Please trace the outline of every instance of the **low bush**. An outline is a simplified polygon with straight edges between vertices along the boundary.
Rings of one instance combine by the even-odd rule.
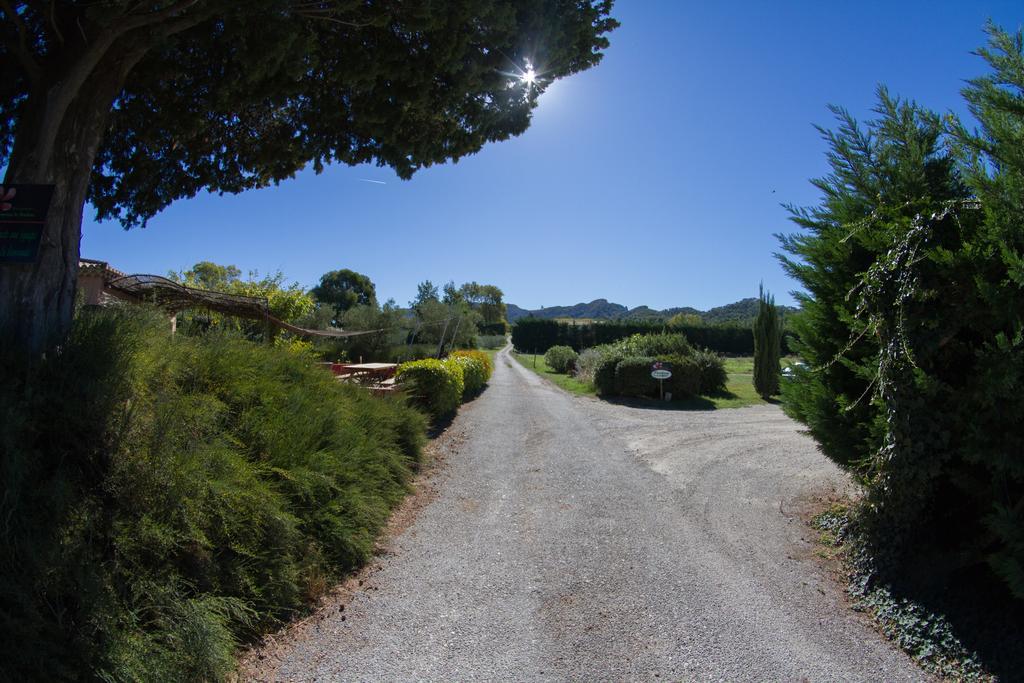
[[[699,387],[696,393],[703,395],[712,395],[725,391],[728,376],[722,358],[716,353],[706,350],[697,350],[691,358],[698,364],[700,371]]]
[[[477,343],[479,348],[488,349],[499,349],[505,346],[507,342],[507,337],[504,335],[481,335],[477,337]]]
[[[384,362],[401,363],[428,358],[433,358],[437,353],[438,349],[436,344],[397,344],[389,347],[386,355],[382,360]]]
[[[673,355],[686,356],[693,353],[693,349],[685,337],[680,334],[660,333],[652,334],[635,334],[629,337],[610,344],[609,347],[624,356],[639,357],[643,356],[652,357]]]
[[[451,357],[467,357],[476,359],[483,365],[485,372],[484,383],[489,380],[493,372],[493,364],[490,356],[486,353],[477,350],[467,349],[461,349],[455,351],[450,354]]]
[[[465,355],[453,355],[447,360],[460,366],[463,376],[464,383],[463,398],[467,399],[479,393],[484,387],[487,381],[487,372],[485,367],[481,361],[477,358]]]
[[[461,366],[456,361],[442,361],[435,359],[424,359],[401,364],[396,371],[396,379],[415,403],[424,409],[433,419],[439,419],[454,413],[461,401],[464,391],[464,378]]]
[[[621,359],[623,359],[623,355],[608,348],[596,366],[594,373],[594,384],[599,394],[608,396],[615,395],[617,391],[616,380],[616,367]]]
[[[554,346],[547,351],[544,356],[545,363],[555,372],[560,373],[566,373],[570,371],[577,358],[577,354],[571,347],[565,346]]]
[[[695,354],[690,356],[665,356],[658,359],[671,364],[672,377],[665,381],[665,391],[672,393],[674,399],[684,398],[697,395],[702,393],[703,366]]]
[[[658,392],[658,382],[651,377],[652,367],[656,360],[654,357],[633,356],[624,358],[618,362],[615,368],[615,394],[623,396],[652,396]]]
[[[392,506],[402,499],[425,438],[425,419],[401,400],[375,398],[313,366],[309,356],[220,334],[170,336],[164,316],[136,311],[82,312],[64,346],[38,363],[0,357],[0,392],[3,543],[0,547],[0,608],[4,636],[0,641],[0,672],[11,680],[222,680],[232,671],[237,644],[278,626],[345,572],[366,560]]]
[[[598,348],[587,349],[580,353],[575,362],[574,375],[579,381],[593,384],[595,381],[595,374],[598,367],[604,358],[604,353],[599,349]]]

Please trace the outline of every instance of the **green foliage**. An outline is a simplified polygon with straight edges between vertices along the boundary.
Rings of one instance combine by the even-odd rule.
[[[666,393],[671,393],[673,399],[682,399],[700,394],[702,379],[702,366],[694,356],[675,356],[656,357],[628,357],[621,360],[615,365],[615,391],[618,395],[655,398],[660,396],[662,383]],[[671,364],[672,376],[661,383],[651,376],[653,366],[656,361]]]
[[[0,565],[0,611],[4,635],[0,647],[4,675],[14,679],[221,680],[231,671],[236,645],[282,623],[329,582],[366,559],[391,507],[401,499],[425,438],[423,417],[399,401],[374,398],[312,366],[306,355],[221,334],[170,337],[163,315],[136,310],[83,311],[62,349],[31,365],[18,358],[3,357],[0,408],[3,414],[0,512],[5,520]]]
[[[779,393],[781,346],[781,322],[773,296],[765,293],[762,286],[759,292],[759,309],[753,325],[754,349],[754,362],[753,383],[758,394],[763,398],[767,399]]]
[[[250,271],[248,279],[241,279],[239,269],[233,265],[224,266],[209,262],[199,262],[187,271],[169,273],[170,278],[187,286],[238,295],[266,299],[271,315],[286,322],[295,323],[311,315],[314,309],[314,301],[298,283],[286,284],[286,278],[281,271],[262,277],[255,271]],[[267,329],[265,323],[214,313],[202,308],[186,309],[178,314],[178,328],[188,334],[197,334],[214,330],[239,331],[252,341],[265,340]]]
[[[545,361],[550,368],[558,373],[568,373],[572,371],[578,354],[570,347],[566,346],[553,346],[544,355]]]
[[[348,269],[342,269],[328,272],[321,276],[319,284],[311,290],[312,296],[316,299],[317,303],[330,309],[333,314],[331,318],[339,324],[345,312],[357,306],[377,308],[377,303],[375,287],[369,277]]]
[[[438,347],[434,344],[399,344],[390,346],[384,358],[384,362],[403,363],[410,361],[435,357]]]
[[[682,335],[659,333],[651,335],[636,335],[609,345],[589,349],[580,356],[577,365],[583,375],[589,377],[601,395],[659,396],[660,392],[659,382],[650,377],[654,360],[672,363],[672,377],[664,381],[665,391],[680,399],[693,396],[719,393],[725,390],[727,375],[722,359],[715,353],[708,351],[695,351]]]
[[[435,359],[424,359],[401,364],[397,369],[396,378],[415,402],[425,410],[433,419],[438,420],[453,414],[461,403],[464,391],[463,369],[456,360],[442,361]]]
[[[656,360],[654,357],[628,356],[619,361],[615,367],[615,384],[616,394],[624,396],[652,396],[658,392],[658,382],[651,377],[652,366]]]
[[[664,333],[645,334],[636,334],[612,344],[611,348],[625,356],[654,356],[677,355],[684,356],[692,354],[693,350],[685,336],[680,334]]]
[[[365,331],[373,333],[344,338],[337,341],[331,340],[326,343],[342,348],[348,358],[355,361],[361,358],[367,362],[382,362],[388,357],[390,349],[404,340],[404,333],[396,328],[401,324],[402,316],[392,301],[387,301],[382,308],[375,305],[356,305],[345,312],[341,319],[343,329],[350,331]]]
[[[582,351],[576,359],[574,371],[574,376],[581,381],[593,384],[595,381],[595,374],[598,367],[604,358],[604,354],[599,348],[592,348]]]
[[[689,357],[697,367],[700,379],[695,393],[702,395],[714,395],[725,391],[728,379],[728,375],[722,358],[716,353],[705,350],[697,350]]]
[[[446,286],[445,290],[446,298],[457,298],[464,301],[480,314],[482,325],[493,326],[502,326],[501,332],[504,332],[506,313],[506,306],[503,301],[503,293],[501,289],[493,285],[482,285],[475,282],[464,283],[455,294]],[[454,288],[452,283],[450,288]]]
[[[482,335],[477,337],[477,344],[480,348],[487,349],[498,349],[502,348],[506,345],[507,341],[506,335],[502,334],[500,335]]]
[[[699,313],[691,313],[681,312],[669,318],[666,324],[671,327],[698,326],[703,324],[703,321]]]
[[[833,174],[814,182],[826,196],[819,207],[794,211],[794,220],[807,231],[783,239],[783,247],[795,257],[784,264],[808,292],[798,324],[799,352],[813,367],[783,385],[787,411],[807,425],[828,456],[861,474],[868,486],[864,505],[856,513],[856,528],[866,538],[867,556],[877,572],[896,572],[911,561],[938,574],[953,556],[963,566],[990,564],[1017,596],[1024,598],[1024,473],[1018,454],[1024,449],[1024,274],[1024,156],[1024,57],[1021,38],[992,29],[989,48],[981,51],[994,73],[971,82],[964,93],[981,128],[975,134],[953,121],[880,93],[877,119],[863,129],[839,108],[840,129],[827,135]]]
[[[93,167],[89,200],[102,218],[118,218],[127,226],[143,223],[176,199],[193,196],[203,189],[230,194],[275,184],[311,165],[318,172],[331,163],[388,165],[404,179],[420,168],[473,154],[486,144],[525,132],[538,97],[552,81],[597,65],[616,22],[608,17],[612,3],[491,2],[453,0],[440,12],[405,4],[381,8],[360,3],[332,3],[323,7],[272,0],[215,0],[147,14],[146,35],[118,29],[142,16],[134,3],[122,0],[97,6],[57,5],[45,11],[31,4],[18,11],[28,31],[22,38],[28,60],[66,65],[39,81],[18,63],[12,65],[0,105],[0,149],[18,156],[47,102],[36,95],[66,81],[67,70],[89,66],[79,47],[51,40],[51,26],[72,26],[85,35],[112,35],[107,61],[133,50],[133,64],[122,84],[117,80],[103,110],[84,113],[89,119],[108,116],[107,133]],[[520,68],[533,53],[523,51],[533,40],[544,46],[545,74],[530,87],[509,79],[510,60]],[[89,79],[82,87],[85,93],[102,85]]]
[[[443,348],[442,350],[453,348],[471,348],[475,343],[479,314],[472,310],[468,304],[462,301],[447,303],[429,298],[414,304],[413,311],[416,317],[414,324],[415,341],[419,343],[431,343]]]
[[[454,355],[449,357],[448,361],[456,364],[461,368],[464,382],[463,399],[467,399],[472,397],[482,391],[488,379],[488,374],[486,368],[479,358],[463,355],[456,356]]]
[[[600,360],[596,365],[593,382],[599,394],[603,396],[612,396],[616,394],[618,390],[616,376],[616,370],[618,363],[625,357],[620,353],[606,348]]]
[[[474,359],[480,362],[484,370],[484,383],[489,380],[493,372],[493,363],[490,356],[486,353],[481,351],[469,349],[462,349],[451,352],[450,357],[466,357]]]
[[[566,322],[528,317],[517,320],[512,329],[512,342],[516,349],[523,352],[534,352],[542,353],[552,346],[559,345],[570,346],[577,351],[613,343],[636,334],[645,335],[669,331],[685,336],[692,346],[709,349],[722,354],[743,355],[753,355],[754,345],[751,326],[711,326],[705,325],[668,327],[663,323],[636,321],[615,321],[588,323]],[[787,331],[782,340],[783,352],[789,353],[788,341],[792,335]]]
[[[665,381],[665,390],[672,393],[673,399],[683,399],[703,393],[714,393],[724,388],[724,381],[722,387],[717,387],[712,376],[715,366],[712,360],[718,358],[715,356],[699,358],[696,354],[689,356],[675,356],[661,357],[657,360],[671,363],[672,377]],[[712,387],[710,391],[701,391],[704,385]]]

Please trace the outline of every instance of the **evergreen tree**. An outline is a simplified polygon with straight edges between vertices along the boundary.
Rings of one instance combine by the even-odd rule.
[[[754,362],[753,381],[755,389],[760,396],[766,399],[779,394],[781,343],[781,321],[772,295],[766,294],[762,285],[759,289],[759,310],[753,326],[754,346]]]
[[[932,582],[988,564],[1018,597],[1024,598],[1024,389],[1024,119],[1024,39],[990,28],[990,47],[979,51],[994,72],[970,83],[964,94],[981,128],[973,133],[957,122],[880,93],[877,120],[862,128],[840,109],[840,131],[828,134],[832,174],[815,182],[825,195],[820,206],[793,212],[805,232],[783,238],[785,268],[804,285],[804,313],[796,323],[797,350],[812,366],[782,386],[787,412],[808,425],[826,455],[862,476],[867,493],[855,516],[855,530],[865,543],[864,566],[887,581],[906,579],[922,567]]]

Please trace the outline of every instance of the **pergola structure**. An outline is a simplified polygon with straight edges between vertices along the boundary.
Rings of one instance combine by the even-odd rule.
[[[267,298],[238,295],[190,287],[161,276],[149,274],[136,274],[128,275],[110,267],[106,262],[82,259],[80,263],[80,285],[85,293],[87,304],[101,305],[114,299],[137,303],[151,303],[167,311],[172,317],[172,330],[177,313],[192,307],[200,307],[230,316],[262,321],[268,325],[302,336],[313,337],[350,337],[376,333],[383,330],[369,330],[352,332],[334,329],[320,330],[301,328],[272,316]]]

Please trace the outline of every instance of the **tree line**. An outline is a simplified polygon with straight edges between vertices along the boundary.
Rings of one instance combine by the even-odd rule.
[[[544,353],[553,346],[569,346],[578,352],[585,349],[612,343],[636,334],[650,334],[667,330],[682,333],[693,346],[728,355],[754,355],[754,332],[750,326],[732,325],[710,326],[680,322],[688,319],[676,317],[667,322],[655,321],[616,321],[585,323],[581,324],[547,319],[523,318],[517,321],[512,328],[512,344],[520,351],[532,353]],[[782,353],[790,353],[789,341],[792,333],[784,331],[780,341]]]

